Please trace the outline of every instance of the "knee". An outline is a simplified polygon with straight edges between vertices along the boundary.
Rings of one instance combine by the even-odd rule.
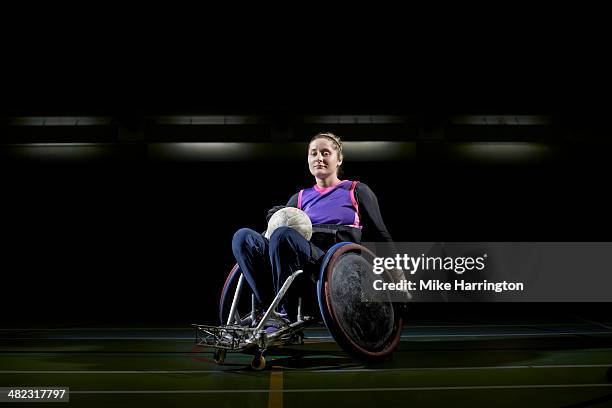
[[[292,228],[288,227],[278,227],[272,234],[270,238],[270,244],[271,252],[280,247],[290,246],[297,241],[296,240],[300,238],[304,239],[297,231]]]
[[[242,248],[246,245],[250,246],[250,242],[251,242],[254,236],[258,234],[257,232],[249,228],[242,228],[236,231],[232,239],[232,249],[238,249]]]

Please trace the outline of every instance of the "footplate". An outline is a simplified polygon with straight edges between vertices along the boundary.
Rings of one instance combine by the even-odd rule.
[[[195,327],[196,344],[200,346],[210,347],[220,349],[225,349],[235,351],[239,351],[250,344],[249,340],[251,340],[253,335],[253,329],[247,327],[235,326],[213,326],[193,324],[194,329]]]

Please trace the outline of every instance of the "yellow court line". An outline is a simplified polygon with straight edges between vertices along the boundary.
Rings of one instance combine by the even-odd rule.
[[[268,404],[268,408],[283,408],[283,374],[282,367],[278,366],[273,366],[270,376],[269,395]]]

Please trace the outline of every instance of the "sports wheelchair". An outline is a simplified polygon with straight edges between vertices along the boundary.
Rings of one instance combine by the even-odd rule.
[[[322,321],[341,348],[357,360],[367,362],[381,361],[391,356],[399,343],[403,319],[401,306],[390,301],[374,301],[363,288],[364,280],[374,279],[371,266],[375,255],[365,247],[351,242],[341,242],[332,246],[323,257],[316,283],[316,301],[318,308],[312,307],[308,314],[303,313],[302,297],[298,298],[297,321],[288,324],[276,310],[290,287],[303,270],[298,270],[286,279],[279,292],[261,317],[256,315],[255,299],[238,266],[234,266],[227,278],[221,293],[219,307],[220,326],[194,324],[196,345],[214,349],[214,361],[222,365],[228,352],[252,353],[251,368],[262,371],[266,365],[265,354],[275,347],[288,345],[303,344],[303,329],[314,323]],[[265,327],[274,324],[277,329],[274,333],[267,333]],[[250,312],[245,312],[250,306]]]

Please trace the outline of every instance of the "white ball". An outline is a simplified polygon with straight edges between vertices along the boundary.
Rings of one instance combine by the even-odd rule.
[[[308,241],[312,236],[312,224],[310,219],[304,211],[293,207],[287,207],[275,212],[270,219],[268,223],[268,227],[264,236],[269,239],[274,231],[278,228],[284,226],[291,227],[300,233]]]

